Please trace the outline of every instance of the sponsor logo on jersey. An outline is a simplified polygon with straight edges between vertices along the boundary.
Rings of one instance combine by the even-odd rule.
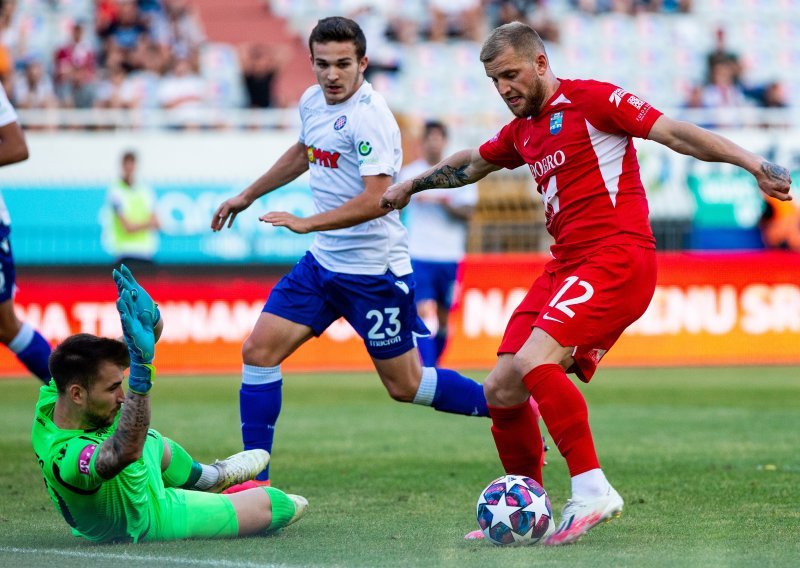
[[[371,142],[361,140],[357,146],[357,150],[359,155],[365,157],[371,154],[372,150]]]
[[[529,165],[529,167],[533,175],[538,179],[540,179],[553,169],[565,163],[565,153],[561,150],[557,150],[557,151]]]
[[[343,116],[338,117],[334,123],[333,127],[336,131],[340,130],[345,126],[347,122],[347,118],[346,115],[341,115]]]
[[[90,462],[93,455],[97,447],[98,446],[94,444],[90,444],[85,447],[80,453],[78,463],[78,467],[79,473],[86,475],[90,475]]]
[[[399,288],[407,295],[409,294],[409,289],[408,285],[404,282],[400,280],[396,280],[398,281],[395,281],[395,285]]]
[[[318,165],[318,166],[336,169],[338,168],[338,160],[340,156],[340,153],[320,149],[313,146],[308,146],[307,149],[308,159],[309,163]]]
[[[641,109],[645,102],[639,98],[634,95],[630,95],[627,100],[626,102],[630,104],[636,108],[637,110]]]
[[[551,135],[556,135],[561,131],[563,123],[563,111],[558,111],[560,112],[553,113],[550,118],[550,125],[549,127]]]
[[[609,96],[609,102],[614,103],[618,108],[623,99],[629,93],[622,88],[618,88]]]

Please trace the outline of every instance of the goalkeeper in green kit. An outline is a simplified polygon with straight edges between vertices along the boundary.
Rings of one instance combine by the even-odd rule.
[[[119,295],[117,302],[125,342],[86,334],[70,336],[53,351],[49,363],[52,381],[41,389],[32,432],[33,446],[51,499],[71,528],[74,535],[98,542],[117,541],[125,542],[154,541],[193,538],[227,538],[270,533],[298,520],[306,512],[307,502],[302,496],[288,495],[275,488],[261,487],[229,495],[218,494],[229,486],[251,479],[266,466],[270,455],[264,450],[245,451],[208,466],[194,461],[180,445],[149,428],[151,410],[149,393],[156,373],[152,363],[156,341],[163,326],[158,309],[147,292],[135,280],[125,266],[113,272]],[[121,389],[126,367],[130,366],[128,394]]]

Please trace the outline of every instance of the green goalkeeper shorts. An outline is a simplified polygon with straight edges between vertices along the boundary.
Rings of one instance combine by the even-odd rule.
[[[148,440],[143,451],[143,457],[154,482],[148,483],[150,527],[141,540],[146,541],[159,541],[198,538],[236,538],[238,534],[238,522],[234,506],[228,496],[174,488],[165,488],[160,470],[163,453],[163,440],[160,434],[151,429],[153,440]]]
[[[165,488],[164,497],[156,502],[151,514],[151,527],[143,541],[160,541],[199,538],[236,538],[238,534],[238,521],[234,507],[230,499],[224,495],[170,488]]]

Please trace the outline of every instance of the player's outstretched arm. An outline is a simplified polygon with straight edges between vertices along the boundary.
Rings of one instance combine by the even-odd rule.
[[[210,227],[214,231],[218,231],[226,226],[231,227],[237,214],[246,209],[258,198],[294,180],[308,169],[308,156],[307,149],[302,143],[298,142],[287,150],[270,169],[236,196],[229,199],[222,203],[213,214]]]
[[[656,120],[649,133],[648,138],[664,145],[677,152],[710,162],[726,162],[740,167],[751,173],[756,179],[760,189],[766,194],[783,201],[791,200],[790,190],[791,178],[788,169],[771,162],[760,156],[744,149],[725,137],[684,121],[677,121],[663,115]]]
[[[30,156],[24,134],[18,122],[13,122],[0,127],[0,166],[24,161]]]
[[[446,158],[438,164],[416,177],[390,186],[380,199],[380,207],[387,209],[401,209],[407,205],[413,194],[432,188],[453,188],[465,186],[476,182],[500,167],[490,163],[483,159],[478,149],[469,149],[460,151]]]
[[[131,363],[129,378],[129,387],[115,432],[99,446],[95,466],[98,475],[105,479],[111,479],[127,466],[141,457],[150,422],[150,400],[148,395],[155,372],[152,362],[154,356],[155,338],[153,334],[152,312],[138,310],[130,292],[125,289],[120,292],[117,305],[122,325],[124,338],[130,355]]]
[[[373,176],[362,176],[365,191],[332,210],[326,211],[304,218],[298,217],[287,212],[271,212],[259,217],[261,221],[277,226],[285,227],[297,233],[302,234],[310,232],[331,230],[354,226],[387,214],[388,210],[380,207],[379,200],[391,183],[392,178],[387,175],[375,175]]]

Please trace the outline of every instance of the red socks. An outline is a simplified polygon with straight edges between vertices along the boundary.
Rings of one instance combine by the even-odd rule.
[[[572,477],[590,470],[600,467],[596,453],[588,420],[588,410],[583,395],[567,376],[562,367],[557,364],[545,364],[535,368],[525,376],[523,380],[528,390],[537,402],[540,412],[550,434],[566,461]],[[494,422],[494,409],[490,406],[490,413]]]
[[[541,433],[538,426],[538,419],[535,415],[529,400],[522,404],[511,407],[505,407],[487,406],[492,420],[492,432],[501,462],[507,474],[523,475],[531,478],[542,484],[543,447]]]

